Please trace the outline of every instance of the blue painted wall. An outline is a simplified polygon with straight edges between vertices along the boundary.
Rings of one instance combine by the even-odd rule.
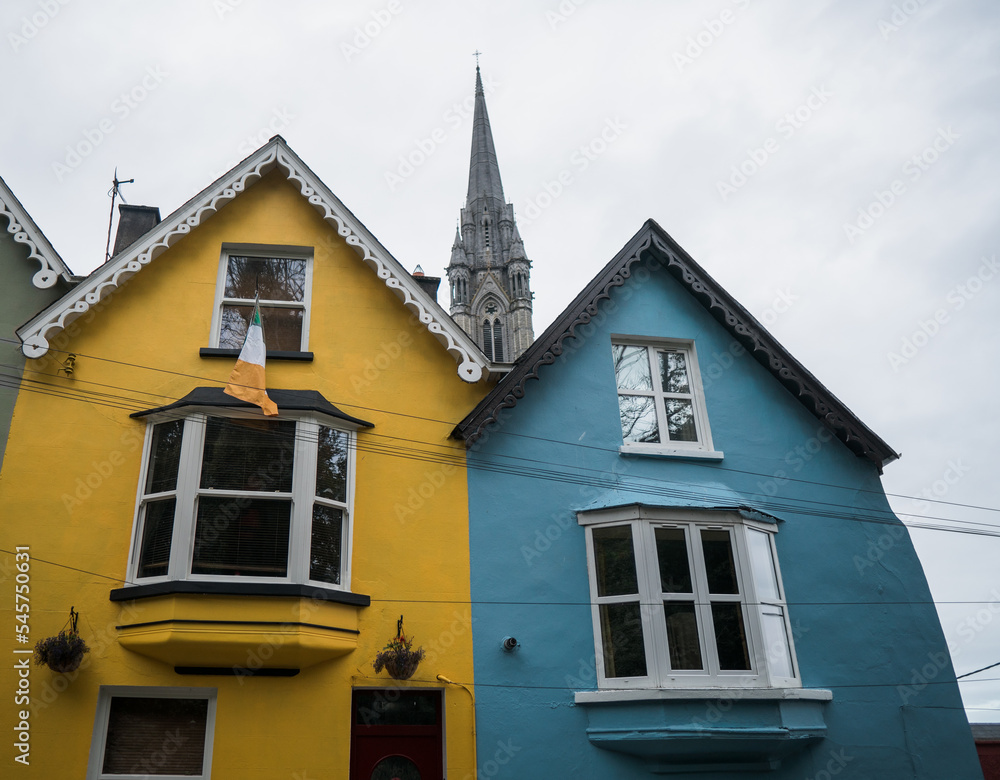
[[[666,506],[700,501],[612,491],[615,473],[665,480],[664,487],[705,496],[705,504],[739,503],[768,511],[782,520],[776,541],[803,687],[832,689],[834,699],[824,707],[828,738],[785,762],[766,777],[979,778],[981,774],[943,636],[920,563],[902,526],[863,522],[856,517],[892,517],[874,465],[850,452],[756,361],[736,347],[734,339],[672,278],[656,265],[619,288],[561,358],[527,386],[526,395],[469,454],[471,557],[479,777],[596,778],[650,776],[640,759],[594,747],[587,738],[588,712],[574,704],[573,691],[596,689],[595,651],[584,535],[574,512],[593,506],[641,501]],[[619,455],[621,437],[611,342],[612,334],[695,340],[715,449],[726,453],[721,463]],[[594,470],[610,483],[606,488],[574,483],[572,476],[593,480]],[[521,474],[506,474],[476,467],[492,463],[515,465]],[[504,635],[515,635],[521,646],[511,654],[499,649]],[[788,512],[789,501],[814,511]],[[736,776],[725,772],[691,777]]]

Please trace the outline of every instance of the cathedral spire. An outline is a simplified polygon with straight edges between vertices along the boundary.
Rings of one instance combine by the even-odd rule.
[[[493,209],[501,209],[505,203],[496,153],[486,106],[485,94],[478,65],[476,71],[476,82],[469,180],[466,205],[470,209],[476,199],[483,196],[492,200],[489,206]]]
[[[497,364],[512,363],[533,341],[532,314],[532,294],[530,290],[530,264],[515,223],[513,206],[505,201],[480,70],[477,61],[474,111],[468,188],[465,206],[461,210],[459,225],[447,270],[451,289],[451,314],[455,321],[480,347],[489,360]]]

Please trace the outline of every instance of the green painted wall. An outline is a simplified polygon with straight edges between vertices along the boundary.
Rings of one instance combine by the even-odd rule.
[[[54,286],[47,289],[37,289],[32,283],[32,277],[39,269],[38,262],[29,258],[29,248],[23,244],[18,244],[5,229],[0,229],[0,467],[1,469],[14,408],[22,377],[25,359],[21,352],[15,330],[34,315],[66,292],[69,287],[61,280]],[[6,228],[1,219],[0,228]]]

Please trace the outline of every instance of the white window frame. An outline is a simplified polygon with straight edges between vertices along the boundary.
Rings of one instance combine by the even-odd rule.
[[[268,491],[229,491],[202,489],[200,485],[205,436],[208,417],[259,419],[260,416],[223,408],[211,408],[179,417],[175,414],[151,415],[147,420],[143,459],[137,493],[128,567],[129,585],[144,585],[171,581],[284,583],[296,583],[350,592],[353,534],[357,431],[343,421],[316,414],[282,413],[268,420],[296,422],[292,492],[276,494]],[[288,566],[286,577],[265,577],[192,574],[192,567],[197,516],[197,500],[200,495],[258,499],[289,498],[291,505]],[[139,578],[138,571],[143,535],[144,503],[171,493],[177,494],[168,568],[166,575]],[[313,506],[316,502],[343,510],[340,584],[309,579]],[[314,495],[319,425],[347,434],[347,473],[345,502],[334,501]],[[176,491],[145,494],[148,472],[151,465],[153,429],[156,424],[182,419],[184,424]]]
[[[217,278],[214,307],[210,333],[210,344],[216,348],[220,346],[222,315],[224,305],[253,305],[253,300],[224,298],[228,264],[230,256],[263,259],[276,258],[306,260],[304,293],[302,302],[277,301],[261,299],[260,306],[267,307],[301,309],[303,313],[301,342],[298,351],[308,351],[314,251],[311,247],[250,244],[236,244],[224,243],[222,249]]]
[[[587,562],[590,586],[598,687],[604,689],[697,688],[800,688],[801,683],[775,545],[776,525],[748,520],[733,512],[706,510],[682,510],[632,506],[578,514],[578,523],[586,529]],[[606,676],[600,609],[601,604],[637,601],[635,596],[599,596],[593,536],[593,528],[631,526],[647,672],[643,677],[610,677]],[[698,620],[698,627],[704,670],[671,670],[654,532],[657,527],[685,528]],[[722,671],[718,669],[705,569],[703,558],[695,554],[700,548],[700,531],[704,530],[729,530],[733,545],[733,552],[740,592],[738,599],[727,596],[711,595],[711,601],[737,600],[741,603],[751,666],[751,671]],[[746,534],[763,532],[768,543],[778,598],[763,599],[758,594],[758,583],[767,570],[752,571]],[[774,616],[779,609],[783,618],[785,646],[772,640],[773,647],[768,646],[762,616],[765,611]],[[787,660],[792,676],[779,674],[778,670]],[[691,597],[678,596],[677,600],[691,601]]]
[[[697,354],[694,340],[639,337],[619,334],[612,334],[612,346],[637,347],[646,349],[653,389],[649,391],[619,390],[615,374],[616,402],[622,394],[649,396],[653,398],[657,423],[661,441],[653,443],[637,442],[623,442],[620,451],[625,454],[646,454],[714,459],[721,459],[724,454],[714,449]],[[664,401],[664,397],[675,397],[682,400],[690,400],[692,404],[697,440],[692,442],[664,440],[668,433],[667,419]],[[655,355],[659,351],[674,351],[684,354],[688,375],[690,394],[671,394],[663,391]]]
[[[101,685],[99,691],[87,775],[87,780],[147,780],[152,777],[168,780],[209,780],[211,772],[217,697],[217,688],[185,687],[112,686]],[[181,776],[173,775],[127,774],[106,774],[102,772],[107,738],[108,724],[111,703],[113,698],[149,698],[204,699],[208,701],[202,774]]]

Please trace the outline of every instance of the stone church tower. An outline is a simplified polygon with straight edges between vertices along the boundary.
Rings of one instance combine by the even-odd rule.
[[[490,360],[499,363],[514,362],[534,340],[532,324],[532,295],[529,284],[531,264],[527,257],[514,220],[513,205],[505,202],[480,73],[477,65],[475,101],[469,181],[466,204],[462,210],[447,272],[451,293],[451,314],[456,323],[474,339]]]

